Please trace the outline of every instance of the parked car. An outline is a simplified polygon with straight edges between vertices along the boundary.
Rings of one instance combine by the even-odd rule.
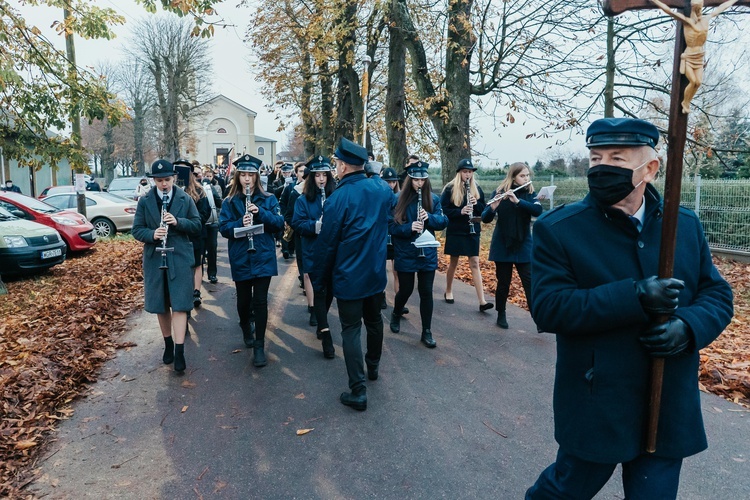
[[[136,190],[142,178],[143,177],[120,177],[112,180],[107,188],[107,192],[134,200],[139,199],[136,195]],[[153,186],[153,182],[149,179],[149,184]]]
[[[106,192],[96,192],[86,191],[86,215],[93,225],[98,237],[107,237],[114,236],[117,232],[129,231],[132,227],[137,205],[135,201]],[[68,194],[55,194],[45,198],[45,202],[58,208],[77,211],[77,201],[75,192]]]
[[[66,256],[66,244],[55,229],[35,222],[19,218],[0,206],[0,275],[6,276],[22,274],[37,270],[44,270],[63,262]]]
[[[46,188],[41,192],[37,198],[40,200],[48,196],[53,194],[64,193],[75,193],[75,187],[71,185],[70,186],[64,185],[62,186],[51,186]]]
[[[58,231],[65,242],[69,251],[79,251],[88,249],[94,246],[97,237],[92,224],[83,216],[74,211],[63,210],[31,197],[21,194],[10,192],[0,193],[0,206],[20,218],[37,222],[53,228]]]

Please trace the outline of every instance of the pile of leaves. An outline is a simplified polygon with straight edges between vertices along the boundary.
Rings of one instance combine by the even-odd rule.
[[[0,498],[24,496],[20,490],[30,478],[29,473],[57,422],[71,414],[70,402],[87,389],[87,384],[95,381],[102,363],[113,355],[118,346],[117,337],[126,327],[126,317],[143,305],[143,286],[140,260],[142,245],[131,239],[98,242],[95,248],[82,255],[74,256],[45,273],[32,278],[18,279],[6,283],[8,294],[0,297],[0,448]]]
[[[750,265],[714,257],[714,262],[722,275],[731,284],[734,294],[735,313],[731,322],[719,338],[701,351],[700,362],[700,379],[701,389],[721,396],[736,403],[750,408]],[[490,243],[486,240],[492,231],[484,228],[479,257],[483,283],[488,301],[493,301],[496,288],[495,264],[488,260]],[[524,292],[516,271],[514,271],[508,301],[518,306],[528,310]],[[468,258],[461,257],[454,277],[473,286],[472,276],[468,263]],[[442,272],[446,271],[450,258],[439,251],[438,269]]]

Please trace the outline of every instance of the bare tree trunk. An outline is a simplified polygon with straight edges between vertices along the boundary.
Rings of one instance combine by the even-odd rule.
[[[113,156],[115,149],[114,130],[110,122],[105,119],[104,127],[105,127],[103,135],[104,143],[101,159],[102,172],[101,172],[105,179],[105,184],[109,185],[109,184],[114,177],[114,161]]]
[[[133,125],[134,143],[135,175],[140,176],[145,174],[144,144],[145,128],[145,107],[142,101],[138,100],[135,103],[133,111],[134,113]]]
[[[357,17],[357,1],[347,0],[347,4],[343,10],[342,16],[337,20],[337,24],[344,32],[338,43],[339,55],[339,81],[338,92],[337,137],[346,137],[356,141],[361,140],[354,135],[358,129],[358,124],[362,124],[363,103],[359,88],[359,77],[355,67],[356,59],[356,35],[355,28],[358,22]]]
[[[335,146],[336,137],[334,135],[334,102],[333,85],[328,62],[324,60],[320,65],[321,114],[320,130],[319,135],[319,146],[321,153],[326,156],[330,156]]]
[[[614,117],[614,79],[616,66],[614,44],[614,19],[611,17],[607,17],[607,38],[606,40],[607,50],[606,77],[604,93],[604,117]]]
[[[396,168],[399,172],[403,169],[408,152],[406,137],[405,108],[406,103],[405,88],[405,73],[406,51],[403,35],[394,10],[398,8],[397,0],[392,0],[390,4],[389,44],[388,76],[385,107],[385,118],[387,145],[390,166]]]

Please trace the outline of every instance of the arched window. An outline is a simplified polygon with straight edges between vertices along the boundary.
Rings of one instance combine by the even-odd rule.
[[[263,147],[258,147],[258,156],[263,156],[265,153],[265,151]]]
[[[226,134],[227,132],[225,128],[219,128],[217,131],[218,134]]]

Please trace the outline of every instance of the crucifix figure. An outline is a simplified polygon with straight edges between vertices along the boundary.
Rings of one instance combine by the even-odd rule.
[[[653,4],[678,21],[682,22],[686,48],[681,54],[680,73],[686,76],[689,83],[685,89],[682,104],[682,110],[685,114],[689,113],[691,102],[703,80],[705,47],[710,21],[737,2],[737,0],[729,0],[721,4],[709,15],[703,17],[702,10],[704,5],[703,0],[690,0],[690,17],[674,11],[667,5],[658,0],[650,0]]]

